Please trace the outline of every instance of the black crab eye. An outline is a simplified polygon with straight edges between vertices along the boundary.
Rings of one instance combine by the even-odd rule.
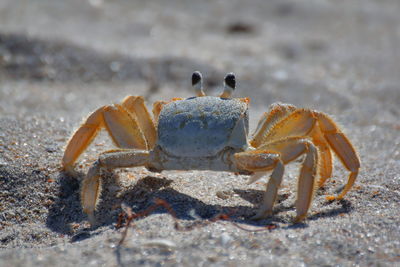
[[[205,94],[202,87],[202,75],[199,71],[195,71],[192,75],[192,85],[194,88],[197,96],[205,96]]]
[[[236,86],[236,81],[235,74],[233,73],[228,73],[225,77],[224,81],[225,81],[226,86],[228,86],[234,90]]]
[[[199,71],[195,71],[192,75],[192,86],[194,86],[201,82],[202,78],[202,76],[200,72]]]

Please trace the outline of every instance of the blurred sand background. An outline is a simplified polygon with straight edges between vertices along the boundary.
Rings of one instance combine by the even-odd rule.
[[[54,0],[26,1],[0,0],[0,266],[74,266],[78,265],[113,266],[238,266],[242,265],[271,266],[397,266],[400,261],[400,0],[353,0],[193,1]],[[325,195],[340,191],[348,173],[337,161],[333,178],[317,193],[305,224],[292,225],[299,161],[287,166],[274,217],[256,222],[247,219],[254,214],[261,199],[264,182],[246,185],[248,177],[225,173],[192,171],[153,173],[141,168],[104,173],[105,186],[98,214],[99,226],[89,230],[79,202],[79,181],[100,152],[113,147],[106,134],[102,133],[80,160],[77,179],[60,172],[60,161],[65,143],[84,117],[100,106],[119,102],[125,95],[144,95],[150,108],[154,101],[193,96],[189,75],[195,70],[201,70],[206,81],[206,94],[215,95],[220,94],[224,74],[233,71],[239,84],[234,96],[251,98],[251,129],[272,103],[279,101],[328,112],[339,123],[359,152],[362,166],[356,185],[343,202],[325,202]],[[123,245],[118,246],[122,231],[115,228],[122,201],[138,212],[150,207],[156,197],[166,200],[176,212],[180,225],[201,224],[192,230],[184,232],[175,230],[173,218],[162,207],[148,216],[136,220]],[[228,212],[235,207],[232,219],[241,226],[260,232],[243,231],[229,221],[207,222],[217,214]],[[273,225],[272,230],[265,230],[266,225]]]

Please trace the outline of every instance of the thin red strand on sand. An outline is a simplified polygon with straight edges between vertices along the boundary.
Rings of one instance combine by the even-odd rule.
[[[216,222],[221,221],[227,221],[231,222],[234,226],[244,231],[253,232],[270,231],[279,227],[275,224],[268,224],[264,226],[257,229],[252,229],[244,227],[238,224],[231,219],[231,216],[236,212],[233,210],[228,214],[219,214],[209,220],[199,221],[195,222],[190,225],[183,226],[179,224],[178,219],[176,213],[168,202],[162,199],[156,198],[153,205],[149,207],[145,210],[141,212],[137,213],[133,213],[131,208],[122,204],[123,211],[119,214],[116,226],[117,229],[125,227],[118,245],[121,245],[124,241],[127,235],[128,230],[131,225],[132,221],[137,218],[145,217],[149,215],[153,212],[159,207],[165,208],[169,214],[173,217],[174,221],[174,228],[178,231],[190,231],[198,227],[203,227]]]

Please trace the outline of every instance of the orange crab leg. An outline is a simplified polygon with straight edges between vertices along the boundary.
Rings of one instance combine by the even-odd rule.
[[[276,103],[271,105],[269,111],[264,113],[261,120],[260,120],[251,140],[250,143],[253,147],[258,147],[265,141],[266,135],[275,124],[280,120],[287,116],[291,113],[296,110],[295,106],[288,104]]]
[[[317,175],[319,171],[319,164],[318,151],[311,141],[309,141],[300,137],[292,137],[272,143],[267,146],[267,149],[275,150],[281,153],[283,162],[287,163],[295,159],[299,156],[305,153],[306,156],[303,162],[298,181],[298,188],[296,206],[297,217],[295,218],[295,222],[301,221],[305,218],[314,195]]]
[[[157,135],[155,126],[153,121],[144,103],[144,98],[141,96],[128,96],[123,100],[122,105],[129,113],[137,119],[139,125],[141,130],[142,130],[146,140],[149,148],[153,148],[156,142]]]
[[[251,218],[254,219],[260,219],[268,216],[272,214],[272,209],[276,199],[278,190],[280,186],[282,179],[284,171],[284,165],[280,157],[280,154],[275,151],[261,150],[256,150],[256,151],[236,153],[234,156],[238,166],[243,169],[247,170],[262,172],[263,175],[265,171],[273,169],[270,179],[266,187],[266,191],[264,192],[263,201],[256,215]],[[257,178],[261,178],[261,176],[257,176]]]
[[[267,185],[267,189],[264,195],[264,199],[260,209],[254,218],[255,219],[263,218],[271,214],[273,204],[276,198],[278,188],[281,182],[283,171],[283,165],[295,159],[301,155],[306,154],[300,173],[298,185],[298,195],[296,205],[297,216],[295,220],[297,222],[305,218],[313,197],[315,189],[315,182],[319,167],[318,162],[318,153],[316,148],[311,141],[298,137],[293,137],[281,140],[269,144],[264,147],[267,150],[257,150],[249,152],[243,152],[235,154],[235,158],[237,166],[246,170],[258,172],[274,169],[270,180]]]
[[[73,135],[66,147],[62,161],[62,165],[66,171],[73,171],[73,164],[94,139],[100,129],[104,127],[108,132],[114,142],[118,147],[125,148],[148,149],[155,145],[156,133],[155,127],[141,97],[127,97],[121,105],[104,106],[92,113]]]
[[[135,117],[131,116],[121,105],[116,105],[110,106],[106,106],[103,113],[105,125],[108,132],[115,143],[118,147],[125,148],[130,148],[147,149],[146,140],[142,130],[141,130],[138,122]]]
[[[65,170],[72,171],[74,162],[76,161],[79,156],[87,147],[92,141],[97,134],[98,131],[100,130],[104,123],[103,118],[103,108],[100,108],[90,115],[86,120],[74,134],[67,144],[62,161],[62,164]]]
[[[102,153],[99,158],[91,167],[82,183],[81,196],[81,201],[84,213],[88,215],[89,220],[92,225],[95,223],[94,212],[98,204],[102,188],[101,187],[101,175],[100,177],[101,168],[116,168],[129,167],[144,166],[149,160],[149,152],[144,150],[127,149],[127,150],[120,149],[118,150],[113,150]]]
[[[268,145],[268,143],[275,140],[284,139],[291,136],[299,136],[310,137],[316,147],[317,146],[319,155],[321,168],[319,170],[320,181],[319,182],[321,187],[327,179],[331,177],[333,165],[332,156],[329,145],[320,131],[319,127],[315,127],[317,120],[313,111],[309,110],[299,109],[287,115],[287,113],[294,109],[294,106],[280,104],[272,108],[275,115],[270,117],[278,122],[275,123],[272,120],[269,124],[269,130],[267,126],[260,127],[260,131],[256,137],[258,139],[252,139],[257,141],[258,148],[263,148]],[[267,132],[262,134],[263,130]]]
[[[158,101],[154,102],[153,106],[153,110],[152,110],[155,123],[159,122],[158,121],[158,118],[163,106],[169,102],[166,101]]]
[[[333,161],[331,150],[332,149],[346,168],[351,172],[349,176],[348,181],[342,193],[336,198],[341,199],[350,190],[356,179],[360,166],[360,162],[355,150],[347,137],[343,134],[335,123],[326,114],[309,110],[299,109],[281,119],[275,119],[278,123],[266,123],[268,127],[261,126],[255,137],[252,141],[252,144],[256,144],[258,148],[264,148],[270,142],[274,140],[283,139],[289,136],[300,136],[309,137],[317,147],[320,160],[321,167],[319,171],[320,178],[319,185],[322,186],[328,178],[332,176]],[[335,199],[334,197],[328,197],[330,200]],[[274,112],[279,114],[280,109]]]
[[[313,131],[309,134],[311,135],[313,144],[318,147],[318,152],[320,160],[320,164],[319,181],[318,183],[319,187],[322,187],[326,181],[326,180],[332,176],[333,164],[333,160],[331,150],[321,131],[319,127],[314,127]]]
[[[289,137],[296,136],[306,136],[311,131],[315,124],[316,120],[313,115],[312,111],[303,109],[298,109],[290,114],[290,115],[281,120],[273,126],[262,141],[263,144],[276,140]]]
[[[343,190],[336,198],[337,199],[342,199],[349,190],[350,190],[354,183],[358,174],[360,167],[360,160],[354,148],[351,143],[348,139],[340,130],[336,124],[325,113],[316,113],[319,125],[322,133],[332,149],[341,161],[346,168],[346,169],[350,171],[348,181]],[[327,198],[330,200],[336,199],[332,196]]]

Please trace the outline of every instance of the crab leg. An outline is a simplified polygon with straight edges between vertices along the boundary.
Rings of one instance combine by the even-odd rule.
[[[65,170],[70,171],[73,169],[73,164],[84,150],[85,150],[96,136],[99,130],[103,127],[105,127],[113,140],[118,147],[146,149],[146,142],[142,133],[136,120],[129,115],[127,111],[123,109],[120,105],[115,105],[113,106],[107,106],[100,108],[90,115],[86,120],[74,134],[68,143],[62,160],[62,164]]]
[[[269,111],[264,113],[253,135],[253,137],[250,143],[253,147],[257,147],[261,145],[265,139],[266,135],[275,124],[280,120],[287,116],[291,113],[296,110],[295,106],[288,104],[279,103],[275,103],[270,106]]]
[[[284,165],[282,162],[280,154],[274,151],[262,150],[258,150],[254,151],[237,153],[234,156],[238,166],[244,169],[253,171],[257,171],[256,176],[257,178],[261,178],[261,175],[257,175],[261,172],[262,174],[266,171],[273,169],[270,179],[266,187],[266,191],[264,192],[263,201],[256,215],[251,218],[254,219],[260,219],[268,216],[272,214],[272,209],[275,202],[277,196],[277,192],[280,186],[282,179],[284,171]]]
[[[67,144],[62,161],[62,164],[65,170],[72,171],[74,162],[76,161],[79,156],[87,147],[92,141],[99,131],[104,124],[103,115],[103,108],[100,108],[90,115],[86,120],[74,134]]]
[[[130,115],[121,105],[116,104],[111,106],[105,106],[103,114],[104,118],[105,126],[107,130],[114,142],[118,147],[125,148],[129,148],[148,149],[145,137],[136,118]]]
[[[319,176],[320,178],[319,183],[321,187],[327,179],[331,177],[333,164],[331,152],[328,144],[318,127],[315,127],[316,123],[316,119],[314,113],[309,110],[299,109],[293,112],[295,108],[293,105],[279,104],[272,105],[269,117],[265,117],[264,121],[261,121],[251,144],[256,147],[262,147],[269,142],[280,139],[292,136],[309,136],[312,140],[314,145],[317,146],[321,165]]]
[[[152,111],[153,113],[154,121],[157,122],[158,120],[158,118],[163,106],[169,102],[165,101],[157,101],[155,102],[154,102]]]
[[[360,166],[360,161],[353,146],[346,136],[342,133],[337,125],[324,113],[300,109],[292,113],[288,116],[281,120],[270,129],[262,140],[258,148],[265,147],[262,142],[268,144],[268,140],[275,140],[281,138],[285,138],[288,136],[310,136],[313,142],[318,148],[321,164],[319,185],[322,186],[332,173],[333,164],[331,152],[327,150],[332,149],[341,161],[345,168],[350,171],[347,184],[339,196],[335,197],[331,196],[327,197],[330,200],[343,198],[353,185],[357,177]]]
[[[81,196],[81,201],[84,213],[88,215],[89,220],[92,225],[95,223],[94,212],[98,204],[101,191],[101,169],[104,168],[115,169],[113,168],[133,167],[146,165],[149,160],[149,152],[145,150],[111,150],[113,151],[108,151],[102,154],[96,162],[92,165],[82,183]]]
[[[156,132],[155,127],[141,97],[127,97],[121,105],[103,106],[90,115],[74,134],[68,143],[62,160],[62,164],[65,170],[72,171],[74,163],[77,159],[89,145],[96,136],[99,130],[104,127],[108,132],[114,142],[118,147],[125,148],[147,149],[153,147],[156,139]]]
[[[153,148],[156,142],[157,135],[155,126],[153,121],[144,103],[144,98],[141,96],[128,96],[122,101],[122,106],[133,116],[137,119],[140,128],[143,132],[149,148]]]
[[[306,215],[313,197],[315,185],[315,181],[318,171],[318,155],[317,150],[313,144],[308,140],[298,137],[293,137],[282,140],[280,140],[263,147],[264,150],[257,150],[249,152],[243,152],[235,154],[235,158],[237,166],[246,170],[258,172],[274,169],[270,180],[267,185],[267,189],[264,195],[264,199],[260,209],[254,217],[256,219],[263,218],[271,214],[273,204],[276,198],[278,188],[281,182],[283,171],[283,165],[295,159],[301,155],[306,154],[300,173],[298,185],[298,195],[296,205],[297,216],[295,220],[297,222],[303,220]]]
[[[309,110],[299,109],[279,121],[274,126],[273,122],[267,127],[261,127],[252,142],[259,147],[268,142],[289,136],[301,136],[310,137],[316,147],[317,145],[321,166],[319,176],[319,186],[323,186],[327,179],[331,177],[333,166],[333,161],[331,148],[341,160],[345,167],[352,172],[349,177],[348,182],[343,192],[338,198],[342,198],[348,191],[354,183],[356,178],[360,163],[353,147],[350,142],[331,119],[326,115],[322,113]]]
[[[318,148],[319,159],[320,165],[319,174],[319,178],[318,187],[322,187],[326,181],[326,180],[332,176],[333,164],[333,160],[331,150],[321,131],[319,127],[314,127],[313,131],[309,134],[311,135],[313,144]]]
[[[315,114],[318,120],[318,124],[320,128],[322,133],[332,149],[341,161],[346,168],[346,169],[350,171],[348,181],[343,190],[337,197],[331,196],[327,198],[331,200],[335,199],[342,199],[345,195],[352,187],[357,177],[360,166],[360,161],[358,156],[356,153],[354,148],[351,143],[348,139],[340,130],[336,124],[324,113],[316,112]]]
[[[269,132],[267,132],[265,136],[261,142],[261,146],[264,144],[277,140],[284,138],[296,136],[306,136],[310,133],[314,126],[316,122],[316,120],[313,115],[312,111],[304,109],[298,109],[290,114],[290,115],[284,118],[277,123],[271,128]]]

